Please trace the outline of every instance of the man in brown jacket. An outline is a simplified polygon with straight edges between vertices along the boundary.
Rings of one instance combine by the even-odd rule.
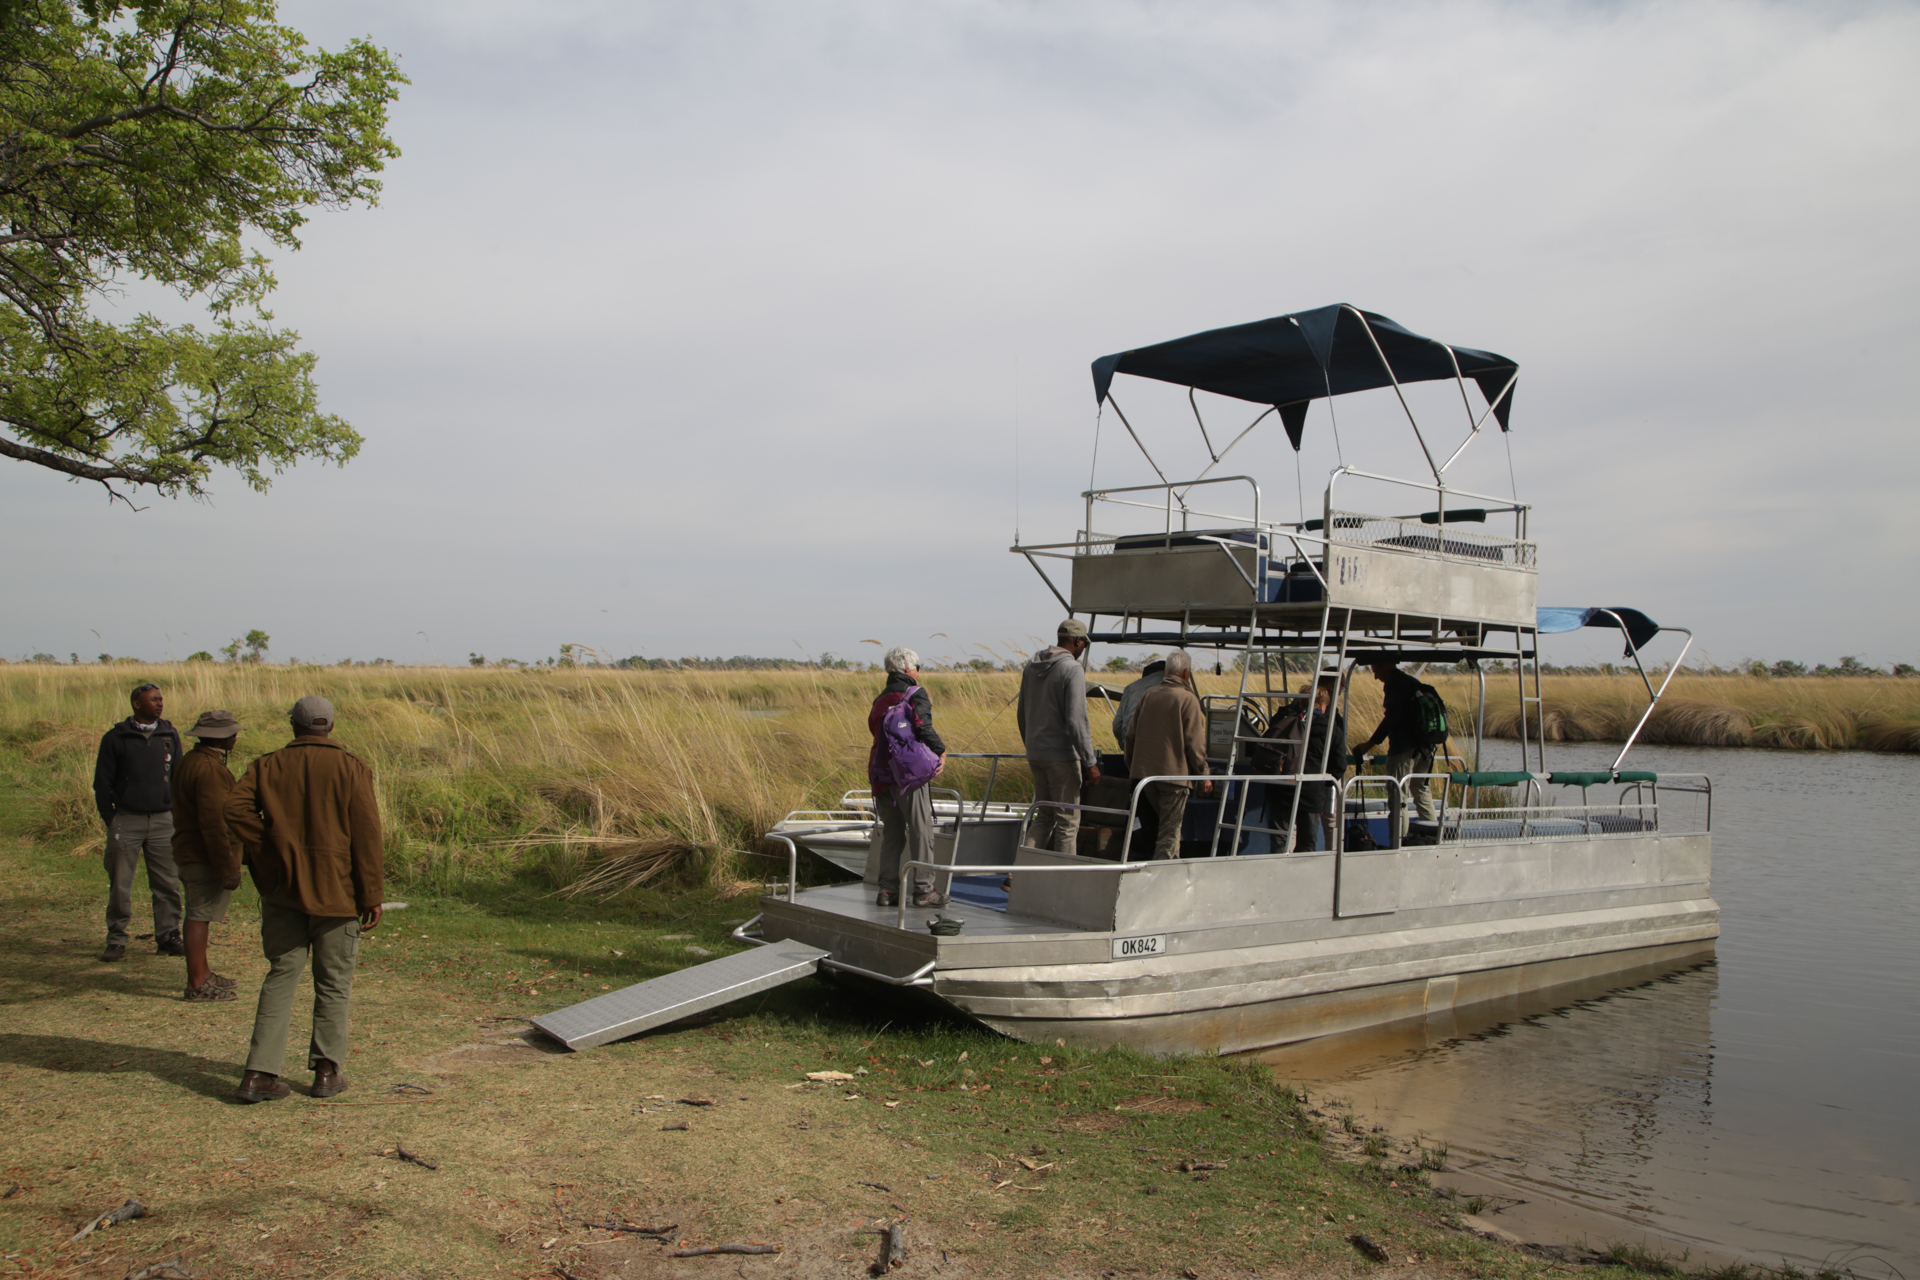
[[[315,995],[308,1065],[314,1074],[310,1097],[331,1097],[348,1089],[340,1070],[348,1050],[348,1013],[359,934],[380,922],[384,894],[382,832],[370,768],[330,737],[335,715],[328,699],[307,695],[292,708],[293,743],[254,761],[232,792],[226,813],[230,828],[252,852],[250,866],[261,899],[262,941],[271,969],[261,988],[247,1065],[236,1097],[249,1103],[287,1097],[290,1087],[280,1079],[296,989],[309,952],[313,961]]]
[[[172,790],[173,852],[185,898],[184,940],[187,965],[187,981],[184,999],[190,1002],[219,1002],[237,999],[235,980],[212,972],[208,954],[210,923],[224,922],[232,894],[241,882],[241,849],[226,830],[226,806],[235,783],[227,761],[241,726],[229,710],[204,711],[187,733],[198,740],[195,748],[182,757],[175,771]]]
[[[1164,679],[1141,700],[1130,721],[1125,747],[1129,776],[1135,779],[1164,775],[1208,775],[1205,716],[1192,683],[1191,657],[1178,649],[1167,656]],[[1178,858],[1182,818],[1193,784],[1177,781],[1147,783],[1145,800],[1155,808],[1157,828],[1152,857],[1156,860]],[[1198,784],[1204,795],[1213,793],[1211,780]]]

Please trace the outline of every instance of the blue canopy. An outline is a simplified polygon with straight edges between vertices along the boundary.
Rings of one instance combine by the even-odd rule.
[[[1538,607],[1537,612],[1537,633],[1544,634],[1569,632],[1585,627],[1625,629],[1627,644],[1625,655],[1629,657],[1650,642],[1662,628],[1642,611],[1624,607],[1601,608],[1553,607]]]
[[[1411,382],[1468,377],[1478,383],[1503,431],[1507,430],[1517,363],[1497,354],[1446,344],[1415,334],[1385,316],[1339,304],[1197,334],[1096,359],[1092,366],[1097,403],[1105,402],[1115,373],[1127,373],[1275,407],[1297,452],[1308,406],[1313,399]]]

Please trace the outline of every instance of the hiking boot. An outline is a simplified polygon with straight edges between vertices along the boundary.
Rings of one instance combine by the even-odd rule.
[[[180,932],[176,930],[158,938],[156,942],[156,954],[180,957],[186,956],[185,944]]]
[[[249,1069],[244,1072],[243,1078],[235,1094],[236,1098],[243,1102],[254,1103],[278,1100],[287,1097],[291,1091],[289,1086],[276,1075]]]
[[[308,1095],[315,1098],[333,1097],[348,1090],[348,1083],[339,1073],[338,1065],[328,1060],[322,1059],[315,1064],[313,1081]]]
[[[237,991],[231,987],[218,986],[211,978],[199,987],[189,986],[185,988],[183,999],[188,1002],[213,1002],[232,1001],[237,999]]]
[[[948,904],[948,896],[937,891],[928,891],[915,894],[912,900],[912,905],[917,908],[938,907]]]
[[[215,973],[211,973],[208,979],[208,983],[231,991],[237,988],[237,981],[233,978]]]
[[[99,958],[101,962],[112,963],[124,960],[127,953],[127,948],[125,942],[113,942],[109,941],[105,946]]]
[[[896,907],[900,901],[897,893],[882,890],[877,894],[876,905],[883,907]]]

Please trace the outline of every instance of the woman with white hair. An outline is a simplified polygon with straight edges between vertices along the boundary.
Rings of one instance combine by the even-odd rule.
[[[887,651],[883,660],[887,676],[885,687],[872,703],[868,725],[873,740],[869,758],[869,780],[882,833],[877,879],[879,907],[897,906],[901,889],[900,871],[903,860],[931,862],[934,822],[928,786],[919,786],[903,795],[896,795],[888,765],[889,749],[881,722],[889,710],[906,701],[914,736],[940,758],[934,774],[943,770],[947,749],[933,725],[929,695],[918,683],[920,657],[911,649],[899,645]],[[932,870],[916,867],[912,906],[935,907],[946,904],[946,897],[935,889]]]

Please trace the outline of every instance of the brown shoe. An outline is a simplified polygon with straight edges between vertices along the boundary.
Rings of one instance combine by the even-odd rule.
[[[290,1087],[276,1075],[247,1069],[234,1096],[243,1102],[254,1103],[283,1099],[291,1093]]]
[[[109,942],[105,947],[99,958],[101,962],[108,963],[123,961],[127,953],[126,944]]]
[[[936,907],[942,906],[948,903],[947,895],[932,890],[915,894],[912,900],[913,905],[917,908]]]
[[[220,986],[211,978],[199,987],[187,986],[182,999],[188,1002],[214,1002],[233,1001],[237,999],[237,992],[234,988]]]
[[[207,982],[226,989],[232,990],[237,988],[237,980],[217,973],[211,973]]]
[[[317,1098],[326,1098],[335,1096],[346,1091],[349,1086],[347,1081],[340,1075],[338,1065],[328,1060],[322,1059],[314,1066],[314,1079],[308,1095]]]

